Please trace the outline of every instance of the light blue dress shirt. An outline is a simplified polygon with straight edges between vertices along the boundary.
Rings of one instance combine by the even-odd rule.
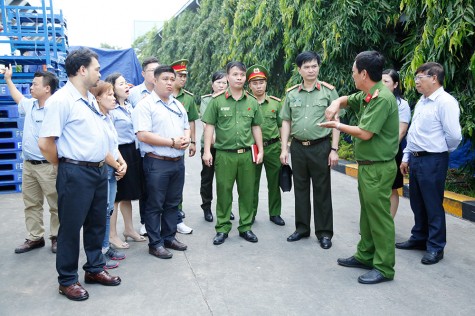
[[[125,107],[117,105],[115,109],[109,112],[110,115],[118,135],[118,140],[120,145],[127,144],[131,144],[129,143],[135,142],[136,138],[133,127],[130,104],[126,102]]]
[[[403,162],[408,162],[410,158],[411,152],[426,151],[426,152],[439,153],[448,151],[451,152],[456,149],[462,139],[460,122],[459,121],[460,111],[458,101],[441,87],[428,97],[422,96],[416,105],[411,125],[408,132],[407,138],[407,145],[404,151]]]
[[[411,111],[409,105],[407,101],[401,98],[399,98],[397,99],[398,107],[399,123],[405,123],[409,124],[409,123],[411,119]]]
[[[186,111],[181,103],[170,96],[168,104],[162,101],[154,91],[151,95],[139,102],[132,113],[132,119],[135,133],[142,131],[146,131],[154,133],[166,138],[177,138],[184,135],[184,130],[189,130],[190,128]],[[144,153],[152,153],[160,156],[173,157],[179,157],[184,155],[184,150],[163,146],[154,146],[140,141],[140,150]]]
[[[109,149],[109,145],[107,133],[107,126],[104,121],[106,117],[100,113],[95,97],[89,91],[87,94],[88,99],[86,101],[80,93],[69,80],[64,87],[60,89],[46,101],[44,118],[40,133],[40,137],[57,137],[56,141],[59,159],[63,157],[80,161],[96,162],[103,161]],[[93,107],[97,111],[93,111],[87,104]]]
[[[40,150],[38,144],[39,134],[43,121],[45,113],[44,106],[43,108],[39,107],[38,101],[36,99],[23,97],[20,101],[18,105],[18,109],[21,116],[25,118],[23,131],[22,144],[23,156],[24,160],[45,160],[45,159]]]
[[[118,134],[115,127],[114,126],[112,119],[110,115],[107,115],[104,121],[106,125],[106,132],[108,139],[109,147],[109,151],[116,161],[119,157],[119,151],[118,147],[119,145],[118,138]]]
[[[136,108],[135,107],[139,102],[140,101],[146,97],[151,94],[152,91],[149,91],[146,86],[144,81],[143,83],[137,86],[135,86],[129,91],[129,95],[128,99],[131,104],[132,108]]]

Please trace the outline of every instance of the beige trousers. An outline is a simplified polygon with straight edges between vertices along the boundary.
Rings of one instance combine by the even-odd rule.
[[[59,229],[58,208],[58,197],[56,187],[57,168],[50,163],[34,165],[29,162],[25,161],[23,165],[22,190],[23,199],[25,207],[24,211],[25,215],[25,222],[28,234],[27,239],[35,241],[43,237],[45,232],[43,220],[43,211],[44,197],[46,197],[50,210],[50,237],[56,237]]]

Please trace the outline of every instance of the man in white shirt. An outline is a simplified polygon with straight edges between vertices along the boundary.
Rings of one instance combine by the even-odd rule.
[[[410,185],[410,199],[411,207],[414,213],[415,224],[411,232],[411,237],[406,242],[396,243],[396,248],[427,250],[421,261],[424,264],[435,264],[443,258],[446,241],[446,231],[445,212],[443,207],[444,189],[448,166],[448,153],[456,149],[461,140],[461,127],[459,121],[460,110],[457,100],[445,91],[443,87],[444,77],[444,70],[441,64],[429,62],[420,66],[416,71],[415,81],[417,91],[423,95],[416,105],[411,125],[408,132],[407,143],[400,169],[404,175],[409,173]]]

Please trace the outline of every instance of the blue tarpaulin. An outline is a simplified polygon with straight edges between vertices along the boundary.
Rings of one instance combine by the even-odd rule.
[[[105,79],[110,74],[117,72],[121,73],[127,81],[128,83],[132,83],[133,85],[137,85],[143,82],[143,79],[141,65],[137,57],[133,48],[121,50],[103,49],[87,47],[97,53],[99,57],[99,61],[101,68],[100,72],[101,74],[101,79]],[[74,46],[69,48],[69,51],[73,51],[82,47],[80,46]]]
[[[475,161],[475,152],[472,147],[470,140],[462,140],[462,142],[456,150],[451,153],[450,152],[449,164],[449,168],[457,168],[464,167],[466,164],[471,163],[473,164]]]

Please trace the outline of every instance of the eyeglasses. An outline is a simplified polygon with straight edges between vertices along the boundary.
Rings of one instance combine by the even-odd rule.
[[[155,70],[155,68],[151,69],[149,69],[144,72],[154,72]]]
[[[414,77],[414,81],[419,81],[423,78],[427,77],[431,77],[435,75],[418,75]]]

